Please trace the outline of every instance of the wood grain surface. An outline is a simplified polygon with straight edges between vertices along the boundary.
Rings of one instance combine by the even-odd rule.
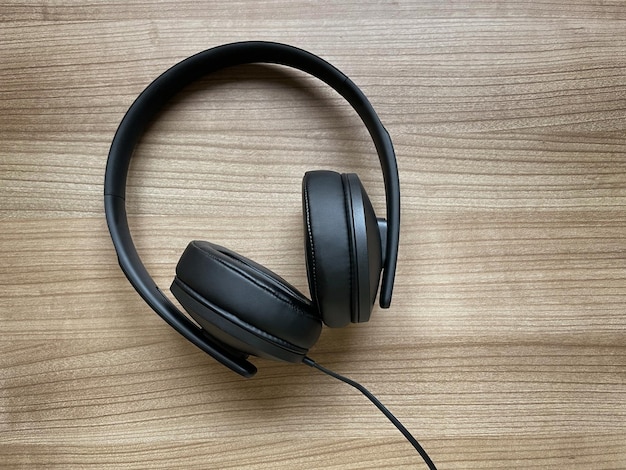
[[[8,1],[0,2],[0,467],[12,469],[240,469],[401,469],[426,468],[400,434],[370,404],[352,390],[305,367],[258,360],[259,376],[243,380],[186,342],[152,312],[130,286],[117,265],[103,215],[103,175],[109,145],[122,116],[141,90],[169,66],[200,50],[231,41],[254,39],[288,42],[322,56],[350,76],[369,97],[395,142],[401,178],[402,218],[400,257],[392,309],[375,311],[370,323],[325,331],[310,356],[370,387],[420,440],[440,469],[626,469],[626,3],[622,1],[395,1],[182,1]],[[128,207],[133,236],[150,272],[165,290],[170,284],[178,257],[192,238],[221,243],[271,268],[306,292],[300,189],[303,172],[320,168],[359,173],[379,213],[385,212],[382,181],[373,146],[356,114],[332,91],[314,79],[281,67],[250,65],[220,72],[185,89],[151,125],[135,152],[128,184]]]

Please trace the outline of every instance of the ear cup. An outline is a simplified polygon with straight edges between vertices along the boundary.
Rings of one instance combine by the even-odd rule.
[[[321,321],[307,298],[278,275],[251,260],[223,247],[204,241],[193,241],[188,245],[177,266],[176,275],[171,287],[172,292],[187,311],[209,334],[227,346],[248,354],[292,362],[300,362],[321,334]]]
[[[369,320],[378,288],[382,266],[381,240],[377,220],[370,201],[356,174],[341,174],[330,171],[312,171],[305,174],[303,181],[303,208],[307,273],[311,296],[325,324],[331,327],[342,327],[351,322],[364,322]]]

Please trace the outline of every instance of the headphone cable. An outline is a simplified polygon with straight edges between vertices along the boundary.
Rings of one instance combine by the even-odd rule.
[[[419,443],[394,415],[370,392],[363,386],[357,382],[332,371],[320,365],[311,358],[304,356],[303,363],[347,384],[353,387],[362,393],[366,397],[387,417],[412,445],[417,451],[429,468],[431,470],[437,470],[435,465],[426,452]]]

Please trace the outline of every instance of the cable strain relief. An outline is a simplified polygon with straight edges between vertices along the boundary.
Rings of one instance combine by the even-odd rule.
[[[312,359],[307,356],[304,356],[302,363],[310,367],[314,367],[316,366],[316,362]]]

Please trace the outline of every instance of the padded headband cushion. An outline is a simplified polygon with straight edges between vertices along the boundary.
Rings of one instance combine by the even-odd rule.
[[[229,316],[236,317],[239,326],[270,341],[288,348],[292,345],[305,350],[311,347],[317,340],[321,332],[321,321],[314,311],[309,300],[293,286],[276,274],[251,260],[223,247],[204,241],[192,241],[187,247],[176,268],[177,278],[193,291],[202,302]]]

